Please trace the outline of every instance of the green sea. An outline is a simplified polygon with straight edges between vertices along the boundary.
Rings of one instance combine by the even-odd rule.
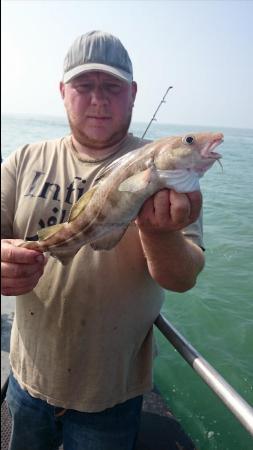
[[[248,403],[253,404],[253,263],[253,130],[216,127],[187,126],[153,123],[146,137],[157,139],[164,136],[192,131],[220,131],[224,133],[224,142],[219,150],[223,155],[222,168],[217,164],[200,180],[204,202],[204,234],[206,265],[198,280],[197,286],[187,293],[177,294],[168,292],[162,312],[170,321],[202,355],[237,391]],[[155,381],[171,409],[200,450],[252,450],[253,441],[248,433],[210,389],[157,330],[156,333],[159,351],[154,370]],[[65,118],[20,115],[18,116],[2,116],[2,157],[6,157],[20,145],[39,140],[59,137],[70,132]],[[133,123],[130,130],[137,135],[142,136],[147,124]]]

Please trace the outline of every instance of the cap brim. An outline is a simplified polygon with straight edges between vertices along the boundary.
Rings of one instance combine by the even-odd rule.
[[[73,79],[79,76],[84,73],[94,71],[101,71],[109,74],[129,83],[131,83],[133,80],[132,74],[129,73],[120,69],[118,69],[114,67],[102,64],[96,63],[88,63],[76,67],[66,72],[63,76],[63,82],[66,83],[70,82]]]

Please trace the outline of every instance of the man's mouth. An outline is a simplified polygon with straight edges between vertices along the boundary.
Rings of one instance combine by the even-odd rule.
[[[109,120],[112,118],[110,116],[106,116],[90,115],[86,116],[89,118],[87,119],[93,119],[98,121]]]

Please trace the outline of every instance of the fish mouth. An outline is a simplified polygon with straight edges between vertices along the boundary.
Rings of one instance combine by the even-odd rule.
[[[219,153],[214,151],[214,149],[224,141],[224,137],[221,133],[220,135],[213,139],[211,143],[209,143],[202,149],[201,154],[202,157],[210,159],[214,159],[216,160],[222,158],[222,155]]]

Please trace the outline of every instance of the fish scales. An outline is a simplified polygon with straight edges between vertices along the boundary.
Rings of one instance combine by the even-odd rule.
[[[189,192],[199,189],[199,178],[212,166],[214,162],[220,159],[221,155],[213,150],[223,141],[223,133],[192,133],[182,136],[173,136],[160,139],[128,153],[117,159],[102,171],[96,184],[85,193],[74,205],[70,213],[68,222],[52,226],[38,231],[38,241],[26,241],[20,246],[50,253],[64,264],[69,262],[82,246],[89,244],[96,250],[110,250],[119,242],[129,225],[136,217],[144,202],[155,193],[164,188],[172,188],[179,192]]]

